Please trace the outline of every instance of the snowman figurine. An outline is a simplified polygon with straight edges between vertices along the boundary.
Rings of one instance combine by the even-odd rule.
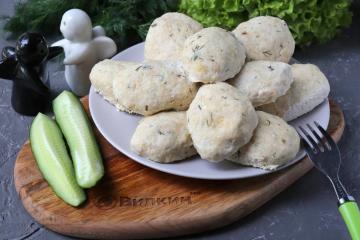
[[[65,66],[65,76],[67,83],[72,91],[79,96],[84,96],[89,93],[90,85],[89,75],[92,68],[96,63],[104,59],[112,57],[117,51],[116,45],[113,40],[105,36],[105,30],[100,26],[92,27],[92,23],[87,13],[79,9],[71,9],[63,14],[60,26],[60,30],[64,38],[61,40],[51,45],[54,46],[58,46],[64,48],[65,58],[63,62]]]

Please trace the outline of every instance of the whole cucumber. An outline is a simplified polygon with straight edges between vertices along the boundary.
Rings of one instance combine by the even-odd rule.
[[[32,123],[30,130],[30,140],[31,148],[37,162],[39,168],[43,176],[57,195],[67,203],[73,206],[79,206],[86,198],[84,191],[78,185],[76,181],[73,165],[67,151],[63,136],[56,122],[47,116],[41,113],[39,113]]]
[[[104,169],[101,154],[88,118],[78,98],[72,93],[68,91],[63,91],[59,96],[54,99],[53,104],[53,109],[55,114],[55,118],[60,127],[60,128],[64,135],[69,147],[71,156],[74,164],[76,178],[79,185],[84,188],[89,188],[93,186],[101,179],[104,174]]]

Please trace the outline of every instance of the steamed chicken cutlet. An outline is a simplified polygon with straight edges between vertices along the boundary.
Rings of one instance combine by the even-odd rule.
[[[176,62],[167,61],[167,62],[152,60],[145,61],[141,63],[127,62],[123,62],[112,60],[104,60],[93,67],[90,78],[95,89],[106,99],[116,106],[119,110],[142,115],[148,116],[164,110],[186,110],[195,96],[198,88],[197,84],[188,81],[186,74],[180,65]]]
[[[146,38],[145,43],[145,47],[144,51],[145,59],[164,60],[176,60],[180,58],[184,43],[187,38],[202,29],[202,27],[200,23],[188,16],[184,14],[175,12],[169,12],[171,13],[166,13],[160,17],[154,20],[150,26]]]
[[[218,27],[211,27],[209,28],[205,28],[186,39],[182,53],[181,60],[184,68],[189,76],[189,80],[193,82],[212,83],[226,80],[235,76],[239,72],[245,61],[246,54],[245,53],[245,49],[242,43],[236,38],[234,34]]]
[[[114,96],[119,104],[124,107],[125,111],[131,113],[135,113],[146,116],[155,114],[155,113],[166,110],[175,110],[179,111],[186,110],[195,96],[198,88],[196,84],[188,81],[186,74],[176,62],[148,60],[146,61],[127,68],[114,75],[113,80],[113,86]]]
[[[260,60],[258,61],[247,62],[241,71],[236,77],[229,81],[229,83],[236,87],[247,95],[254,106],[258,106],[273,102],[278,98],[286,93],[289,89],[293,81],[292,71],[290,65],[282,62],[268,61]]]
[[[312,110],[326,99],[330,91],[330,86],[326,77],[317,66],[310,64],[293,64],[291,67],[294,80],[288,92],[279,98],[273,103],[268,104],[258,107],[258,109],[281,117],[286,121],[290,121]]]
[[[241,147],[236,153],[231,156],[228,160],[244,165],[251,166],[268,170],[273,170],[293,159],[299,151],[300,145],[300,139],[295,129],[279,117],[263,112],[257,111],[259,122],[250,141],[246,145]]]
[[[182,112],[164,112],[145,117],[140,121],[132,137],[130,145],[132,150],[139,155],[157,162],[166,163],[182,160],[196,154],[196,150],[193,146],[192,140],[186,126],[186,112],[180,111]]]
[[[257,124],[258,118],[253,106],[246,96],[234,87],[224,82],[219,82],[214,84],[209,84],[201,86],[195,98],[191,104],[187,112],[187,126],[191,135],[194,145],[196,149],[202,158],[210,161],[217,162],[221,161],[235,153],[238,149],[249,141]]]
[[[113,85],[112,83],[113,79],[113,75],[117,74],[117,73],[122,71],[128,67],[134,66],[138,63],[130,62],[118,61],[105,59],[94,65],[89,76],[91,83],[95,90],[97,92],[106,100],[117,107],[119,110],[124,108],[118,104],[114,96],[113,91]]]
[[[245,22],[240,23],[233,32],[236,36],[244,45],[246,49],[247,61],[260,60],[279,61],[287,63],[289,62],[294,52],[295,46],[295,42],[289,29],[285,21],[279,18],[270,16],[258,16],[260,17],[255,17]]]

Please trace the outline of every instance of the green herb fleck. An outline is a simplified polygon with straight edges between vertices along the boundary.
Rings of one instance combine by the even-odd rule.
[[[199,52],[205,45],[205,44],[201,46],[200,45],[196,45],[193,49],[192,47],[193,55],[191,58],[192,61],[196,61],[197,59],[201,59],[203,58],[199,57]]]
[[[139,71],[141,69],[145,69],[143,70],[148,69],[152,69],[152,66],[147,64],[143,64],[145,65],[141,65],[135,69],[135,71]]]
[[[194,49],[192,50],[194,51],[198,51],[202,49],[205,45],[205,44],[201,46],[200,45],[196,45]]]
[[[197,54],[194,54],[191,59],[192,61],[196,61],[199,57]]]
[[[263,52],[262,51],[263,55],[264,55],[268,57],[272,55],[272,53],[268,50]]]

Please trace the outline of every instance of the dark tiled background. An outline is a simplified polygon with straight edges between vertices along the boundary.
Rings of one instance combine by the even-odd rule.
[[[298,240],[307,239],[324,239],[328,240],[349,239],[346,229],[337,209],[335,196],[327,179],[315,170],[312,170],[292,186],[249,216],[231,225],[218,230],[201,234],[185,237],[178,239],[245,239],[260,240],[279,239],[283,240],[294,239]],[[355,198],[360,199],[360,128],[360,26],[360,2],[354,2],[354,17],[352,26],[341,33],[337,38],[326,44],[296,51],[295,58],[304,63],[308,62],[318,65],[327,76],[331,85],[331,95],[340,105],[344,111],[347,125],[340,147],[343,157],[342,175],[344,183]],[[47,230],[35,222],[24,209],[15,191],[12,175],[15,157],[21,146],[27,138],[29,125],[33,118],[20,116],[12,110],[10,105],[11,83],[0,79],[0,239],[70,239]],[[51,85],[55,92],[65,87],[63,76],[63,69],[58,62],[52,62],[49,67],[50,71]],[[8,0],[0,0],[0,16],[8,16],[12,14],[14,1]],[[13,40],[6,40],[2,27],[5,20],[0,20],[0,48],[9,45],[13,45]]]

